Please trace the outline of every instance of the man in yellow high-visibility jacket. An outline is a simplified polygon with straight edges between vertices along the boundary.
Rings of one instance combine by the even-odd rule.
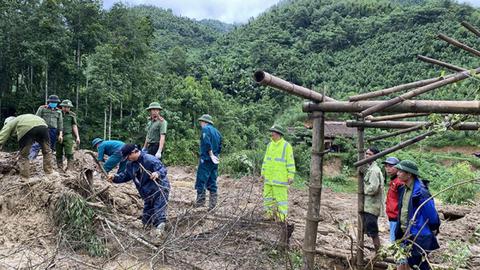
[[[295,164],[292,147],[288,142],[284,140],[283,136],[285,132],[284,128],[278,125],[275,125],[270,128],[272,141],[268,144],[262,167],[261,175],[264,181],[263,197],[264,201],[264,207],[267,219],[272,219],[280,221],[285,221],[288,213],[288,187],[292,182],[296,173]]]

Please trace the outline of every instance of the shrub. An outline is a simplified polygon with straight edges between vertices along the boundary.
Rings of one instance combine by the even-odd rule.
[[[462,162],[454,165],[454,166],[447,169],[448,176],[442,181],[437,181],[438,189],[442,189],[455,184],[462,181],[471,180],[475,179],[478,175],[476,173],[471,171],[470,166],[467,162]],[[476,183],[469,183],[459,186],[455,187],[446,191],[439,195],[441,199],[448,203],[461,204],[469,201],[474,199],[477,192],[478,192],[478,188]]]

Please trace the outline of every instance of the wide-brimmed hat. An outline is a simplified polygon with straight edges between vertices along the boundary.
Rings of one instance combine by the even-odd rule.
[[[212,125],[214,124],[212,116],[209,115],[209,114],[205,114],[201,116],[198,120],[199,121],[201,121],[212,124]]]
[[[121,148],[122,158],[125,159],[134,151],[140,149],[134,144],[126,144]]]
[[[74,107],[71,101],[67,99],[66,99],[62,101],[59,106],[62,107]]]
[[[4,121],[4,125],[6,125],[17,117],[13,116],[9,116],[11,117],[7,117]]]
[[[58,96],[56,95],[50,95],[47,100],[48,103],[60,103],[60,100]]]
[[[153,102],[151,103],[150,103],[149,107],[146,109],[147,111],[153,109],[157,109],[161,110],[163,109],[159,103],[160,102]]]
[[[419,176],[418,168],[416,164],[412,161],[408,160],[402,160],[394,167],[398,169],[418,176]]]
[[[384,161],[382,162],[383,164],[396,165],[401,161],[398,158],[394,157],[389,157]]]
[[[277,124],[275,124],[268,130],[271,132],[275,132],[283,136],[285,133],[285,129],[281,126]]]
[[[92,147],[97,147],[95,146],[103,141],[103,139],[99,138],[94,138],[92,141]]]

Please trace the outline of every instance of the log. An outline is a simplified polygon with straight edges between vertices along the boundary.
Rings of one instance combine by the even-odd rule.
[[[362,215],[364,211],[364,174],[360,167],[357,167],[357,179],[358,177],[357,186],[357,222],[357,249],[356,262],[358,269],[362,269],[364,265],[364,227]],[[364,141],[364,127],[358,127],[357,130],[358,137],[357,142],[358,159],[359,161],[363,160],[365,156]]]
[[[366,117],[365,119],[370,121],[373,122],[401,119],[408,118],[416,117],[427,116],[430,114],[428,113],[404,113],[402,114],[388,115],[376,117],[370,116]]]
[[[359,113],[359,117],[364,117],[372,114],[376,112],[381,111],[389,107],[422,94],[433,90],[445,85],[466,79],[470,76],[470,72],[465,71],[454,74],[454,76],[420,87],[389,100],[382,102]],[[471,73],[476,74],[480,72],[480,68],[478,68],[474,70]]]
[[[463,71],[466,71],[467,69],[462,68],[439,60],[424,56],[420,55],[417,55],[417,59],[421,60],[422,61],[436,65],[438,65],[457,72]]]
[[[405,113],[442,113],[465,114],[480,114],[480,101],[452,101],[430,100],[408,100],[382,110],[382,112]],[[342,112],[351,113],[360,112],[366,109],[379,104],[383,101],[366,101],[350,102],[338,101],[336,102],[327,102],[315,104],[310,102],[304,103],[303,108],[304,112],[322,111],[327,112]]]
[[[314,101],[318,102],[322,102],[323,100],[328,101],[336,101],[330,97],[324,96],[320,93],[316,92],[312,90],[292,83],[284,80],[268,73],[263,71],[256,71],[254,74],[254,78],[257,83],[264,85],[270,86],[275,88],[300,97]]]
[[[397,136],[403,134],[419,130],[428,126],[430,126],[427,124],[425,125],[417,125],[410,128],[399,130],[395,132],[390,133],[377,136],[370,138],[367,139],[368,142],[371,142],[383,139]]]
[[[365,122],[349,120],[345,122],[347,127],[360,127],[369,128],[392,129],[405,129],[414,127],[420,125],[426,125],[430,123],[425,121],[391,121],[369,122]],[[480,127],[480,122],[462,122],[449,127],[450,129],[457,130],[478,130]]]
[[[452,45],[471,53],[477,56],[480,56],[480,51],[479,51],[464,44],[458,41],[443,34],[439,34],[437,37],[440,39],[441,39]]]
[[[469,23],[465,21],[462,21],[461,24],[463,26],[473,33],[479,37],[480,37],[480,31],[472,25]]]

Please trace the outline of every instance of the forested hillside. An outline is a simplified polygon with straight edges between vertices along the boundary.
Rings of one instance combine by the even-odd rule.
[[[235,27],[215,22],[199,22],[186,18],[174,16],[170,11],[149,6],[131,7],[116,4],[109,10],[102,10],[100,0],[67,1],[3,1],[0,5],[0,66],[1,120],[12,114],[34,113],[47,94],[58,94],[61,99],[71,99],[76,107],[82,138],[82,147],[87,148],[92,137],[103,136],[139,143],[143,141],[146,116],[145,109],[150,102],[159,100],[164,109],[163,114],[169,122],[165,159],[168,164],[190,164],[197,161],[198,131],[197,118],[204,113],[212,114],[225,139],[224,169],[249,173],[257,169],[268,134],[266,130],[275,120],[290,127],[301,126],[300,100],[255,84],[252,79],[253,71],[261,69],[298,84],[327,91],[328,95],[341,99],[353,94],[439,75],[442,70],[415,60],[418,53],[468,68],[478,67],[480,60],[435,38],[441,32],[477,47],[478,39],[459,26],[463,19],[480,26],[480,12],[472,7],[445,0],[438,1],[308,0],[284,1],[244,25]],[[425,95],[421,98],[475,99],[479,82],[468,80]],[[301,173],[308,165],[308,155],[300,154],[298,162]],[[295,151],[307,151],[308,145],[298,143]],[[296,143],[304,140],[297,133],[291,139]]]

